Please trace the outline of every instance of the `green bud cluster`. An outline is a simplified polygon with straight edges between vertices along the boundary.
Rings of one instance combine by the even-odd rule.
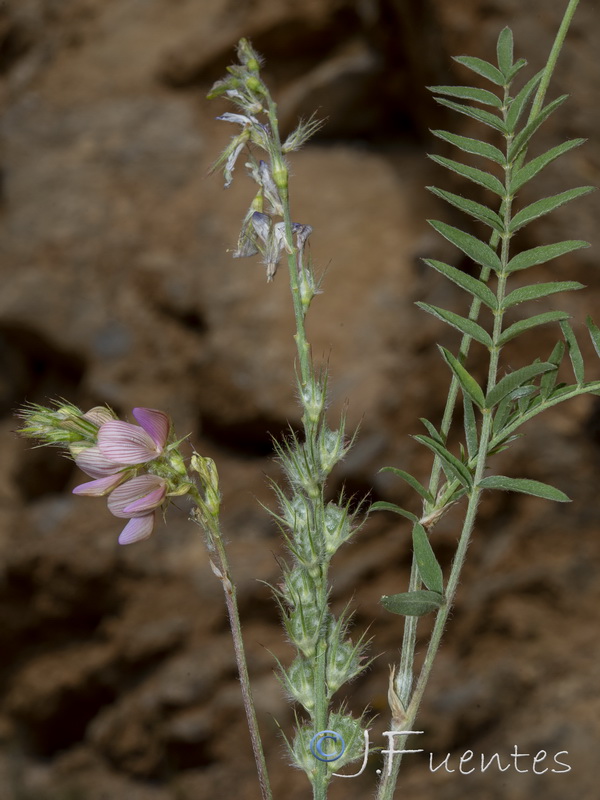
[[[34,439],[44,445],[54,445],[68,449],[81,443],[85,446],[91,446],[95,444],[99,428],[98,424],[88,417],[77,407],[71,404],[56,400],[54,407],[47,407],[32,403],[24,406],[18,413],[24,425],[16,431],[25,437]],[[115,419],[116,415],[106,407],[101,407],[100,412]]]

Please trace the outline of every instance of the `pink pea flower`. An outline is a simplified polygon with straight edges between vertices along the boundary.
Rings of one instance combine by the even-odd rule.
[[[164,501],[167,490],[167,483],[164,479],[154,475],[147,474],[132,478],[114,489],[108,499],[108,507],[113,516],[130,519],[121,533],[118,540],[120,544],[128,544],[148,538],[152,533],[155,521],[155,511]]]
[[[117,420],[109,414],[97,413],[103,409],[93,409],[85,415],[99,426],[97,444],[90,446],[71,446],[71,453],[77,465],[94,480],[78,485],[72,492],[78,495],[91,496],[103,496],[109,494],[108,507],[115,516],[130,519],[119,537],[119,544],[126,544],[145,539],[151,535],[155,520],[155,509],[163,503],[167,490],[167,481],[155,475],[147,474],[131,477],[135,467],[159,458],[163,453],[167,442],[171,421],[166,413],[153,409],[134,408],[133,414],[139,425]]]

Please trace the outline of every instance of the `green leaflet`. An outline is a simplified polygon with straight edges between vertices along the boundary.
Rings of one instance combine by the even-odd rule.
[[[502,334],[498,342],[499,346],[502,346],[512,339],[524,332],[540,325],[552,322],[559,322],[568,318],[570,314],[560,311],[550,311],[527,319],[521,320],[508,327]]]
[[[443,130],[431,130],[432,134],[441,139],[457,147],[464,152],[484,157],[495,162],[502,166],[506,165],[506,159],[502,151],[491,144],[467,137],[453,134]]]
[[[418,517],[410,512],[400,507],[395,504],[383,501],[377,501],[369,507],[369,511],[389,511],[400,515],[412,521],[413,523],[418,521]]]
[[[521,210],[511,219],[509,229],[512,234],[534,220],[550,212],[572,200],[596,190],[594,186],[583,186],[534,202]]]
[[[496,297],[489,287],[485,283],[450,265],[433,259],[424,259],[425,263],[445,276],[454,283],[482,301],[488,307],[494,311],[497,307],[497,302]]]
[[[463,394],[463,414],[465,435],[469,459],[476,458],[478,449],[478,434],[473,405],[468,395]]]
[[[507,76],[507,82],[510,83],[522,68],[526,66],[528,62],[523,58],[519,58],[515,63]]]
[[[514,371],[503,377],[489,392],[485,400],[485,406],[490,409],[497,405],[503,398],[535,377],[546,372],[556,369],[555,365],[547,362],[531,364]]]
[[[430,159],[439,164],[462,176],[502,197],[506,194],[505,189],[502,183],[495,177],[487,172],[465,165],[461,163],[445,157],[429,154]]]
[[[563,95],[547,105],[539,112],[535,118],[526,125],[523,129],[514,139],[509,149],[507,156],[509,163],[513,162],[527,145],[531,138],[547,118],[567,99],[568,95]]]
[[[471,488],[472,484],[472,478],[468,468],[442,445],[434,439],[423,435],[415,435],[414,438],[434,452],[442,461],[448,469],[454,476],[458,480],[467,488]]]
[[[419,419],[434,440],[443,445],[445,441],[441,434],[431,422],[427,419],[421,416]]]
[[[439,593],[425,590],[420,590],[412,592],[405,592],[390,596],[382,596],[381,602],[385,609],[393,613],[405,616],[422,616],[440,608],[444,601],[443,595]]]
[[[511,292],[503,301],[502,308],[506,309],[522,302],[532,300],[536,300],[555,293],[585,288],[584,284],[574,281],[566,281],[564,282],[558,282],[534,284],[522,287]]]
[[[420,577],[423,583],[428,589],[443,596],[443,576],[441,568],[436,558],[424,527],[420,523],[416,523],[413,527],[412,536],[414,553]]]
[[[562,361],[566,347],[563,341],[558,340],[547,362],[556,366],[555,370],[544,374],[540,381],[540,392],[541,396],[544,400],[548,398],[554,388],[558,374],[558,368]]]
[[[433,186],[428,186],[427,189],[455,207],[487,225],[500,234],[504,233],[504,223],[496,212],[477,202],[438,188]]]
[[[464,393],[478,406],[481,411],[485,406],[485,399],[483,391],[477,382],[460,362],[447,350],[441,346],[439,346],[444,359],[449,366],[456,377]]]
[[[543,69],[530,80],[510,102],[506,120],[507,129],[511,134],[515,134],[515,129],[518,122],[525,107],[533,92],[539,83],[543,74]]]
[[[589,315],[586,319],[586,325],[588,328],[592,342],[592,343],[597,354],[600,358],[600,330],[596,324],[593,321]]]
[[[441,97],[434,98],[438,104],[445,106],[457,112],[472,118],[506,135],[506,127],[502,119],[494,114],[484,110],[454,102]]]
[[[567,345],[567,348],[578,387],[584,383],[584,364],[582,355],[575,335],[570,325],[567,321],[561,321],[560,325]]]
[[[518,479],[501,476],[489,476],[481,480],[478,484],[479,488],[496,489],[519,492],[559,502],[570,502],[570,498],[561,491],[547,484],[538,481],[527,479]]]
[[[507,84],[504,76],[500,70],[490,63],[479,58],[467,56],[457,56],[452,59],[482,76],[486,78],[497,85],[503,87]]]
[[[474,101],[500,109],[502,109],[502,102],[499,97],[490,91],[472,87],[464,86],[428,86],[428,90],[436,94],[444,95],[461,99]]]
[[[543,154],[531,160],[515,173],[511,181],[510,188],[511,195],[513,195],[546,166],[560,156],[574,148],[579,146],[587,140],[580,138],[568,141],[549,150]]]
[[[581,240],[565,240],[565,241],[533,248],[523,251],[512,258],[507,265],[507,272],[512,272],[531,267],[548,261],[579,249],[589,247],[589,243]]]
[[[498,37],[496,50],[499,69],[506,80],[511,71],[513,64],[513,36],[512,31],[509,27],[505,27],[500,33]]]
[[[434,503],[434,499],[431,494],[416,478],[406,471],[393,467],[385,467],[380,470],[380,472],[390,472],[404,480],[408,484],[425,500],[430,503]]]
[[[491,337],[483,328],[473,321],[448,310],[444,309],[420,301],[415,304],[439,319],[443,321],[487,347],[491,348],[493,344]]]
[[[490,246],[471,235],[459,229],[445,223],[435,220],[428,220],[429,224],[441,235],[453,244],[475,262],[494,271],[499,272],[502,270],[502,263],[498,255]]]

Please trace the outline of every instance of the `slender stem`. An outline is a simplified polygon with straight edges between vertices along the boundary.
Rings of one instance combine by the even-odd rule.
[[[540,111],[553,73],[565,39],[573,17],[580,0],[570,0],[557,33],[542,76],[531,110],[529,120],[533,119]]]
[[[215,518],[200,514],[191,518],[206,532],[212,570],[222,583],[232,636],[242,695],[261,792],[262,800],[272,800],[272,794],[251,687],[244,646],[235,586],[232,580],[227,556],[218,522]],[[199,510],[202,506],[202,500],[198,494],[194,492]]]

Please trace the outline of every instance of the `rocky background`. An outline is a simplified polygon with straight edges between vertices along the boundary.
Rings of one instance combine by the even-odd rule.
[[[213,119],[225,106],[205,100],[206,91],[225,69],[239,36],[248,36],[267,59],[267,75],[280,104],[284,128],[315,109],[329,120],[319,137],[293,160],[293,217],[314,226],[311,255],[325,274],[324,293],[312,306],[309,330],[315,357],[331,362],[331,417],[348,402],[349,428],[362,427],[355,447],[330,487],[411,504],[398,482],[377,470],[390,463],[426,476],[430,461],[408,436],[420,432],[419,415],[439,420],[448,378],[434,343],[457,347],[455,335],[413,306],[419,299],[463,309],[465,298],[421,265],[422,255],[457,259],[427,228],[425,217],[455,218],[423,189],[433,182],[460,191],[467,188],[427,160],[426,152],[444,152],[427,129],[442,126],[467,133],[468,122],[447,117],[423,87],[468,79],[449,56],[464,53],[491,58],[498,31],[509,22],[533,72],[541,67],[567,3],[559,0],[153,0],[6,0],[0,3],[1,180],[0,405],[0,800],[189,800],[258,797],[220,586],[210,571],[201,539],[180,502],[147,543],[118,548],[119,523],[101,502],[74,497],[70,491],[80,477],[71,463],[14,437],[16,406],[62,396],[83,407],[106,402],[124,416],[136,405],[164,408],[202,453],[217,459],[223,487],[223,521],[239,591],[251,672],[276,796],[302,800],[310,795],[305,777],[289,770],[277,724],[289,733],[294,722],[273,672],[273,658],[290,659],[266,582],[277,582],[282,544],[261,503],[274,504],[267,478],[280,478],[269,440],[299,420],[294,394],[292,324],[285,275],[268,286],[260,264],[229,257],[252,191],[240,168],[229,191],[207,170],[234,131]],[[596,798],[600,739],[599,542],[600,405],[588,397],[545,415],[497,463],[499,472],[553,482],[574,499],[568,507],[508,494],[486,497],[453,617],[419,720],[421,755],[407,757],[401,794],[415,800]],[[397,657],[402,623],[380,609],[379,596],[405,589],[409,567],[406,525],[378,514],[335,562],[333,601],[338,609],[354,597],[357,633],[370,625],[378,657],[368,674],[348,689],[350,707],[378,714],[371,733],[377,746],[386,727],[387,665]],[[592,0],[582,0],[550,94],[571,93],[571,100],[545,127],[535,146],[536,153],[574,135],[590,140],[538,177],[524,199],[598,181],[600,170],[600,71],[597,58],[600,18]],[[539,270],[535,280],[574,278],[590,288],[539,306],[569,309],[597,378],[600,372],[581,321],[600,307],[598,195],[568,207],[527,231],[526,246],[566,238],[587,238],[594,247]],[[505,771],[458,773],[458,758],[466,750],[509,758],[515,747],[532,756]],[[513,369],[552,349],[557,330],[540,329],[507,353]],[[371,797],[378,760],[372,756],[366,775],[333,785],[332,798]],[[448,516],[436,530],[433,545],[446,564],[456,539],[459,516]],[[429,770],[428,751],[438,765],[449,752],[454,773]],[[547,773],[533,775],[533,754],[547,750]]]

